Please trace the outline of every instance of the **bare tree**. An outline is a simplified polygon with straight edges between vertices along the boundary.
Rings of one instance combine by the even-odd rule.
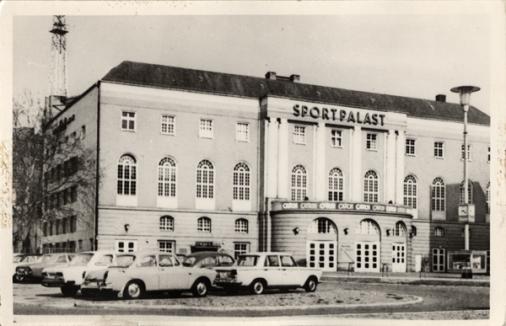
[[[53,229],[47,231],[47,226],[58,225],[61,218],[69,218],[66,233],[75,232],[77,222],[86,228],[94,228],[96,201],[96,148],[85,146],[81,134],[76,132],[69,133],[66,129],[66,124],[47,124],[52,121],[41,101],[34,100],[30,93],[26,92],[20,98],[14,99],[13,172],[14,203],[13,208],[13,238],[14,246],[19,243],[23,243],[23,251],[33,251],[37,248],[40,237],[45,233],[52,234]],[[56,226],[55,233],[60,235],[61,229]]]

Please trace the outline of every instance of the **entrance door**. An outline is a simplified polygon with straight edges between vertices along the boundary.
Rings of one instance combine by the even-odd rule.
[[[435,272],[444,272],[445,270],[445,259],[446,253],[444,248],[433,248],[432,253],[432,271]]]
[[[392,272],[406,272],[406,244],[404,243],[394,243],[392,247]]]
[[[355,271],[366,272],[380,272],[380,251],[379,242],[356,242]]]
[[[337,253],[337,241],[313,241],[309,240],[311,241],[307,241],[307,266],[309,267],[322,269],[324,271],[336,271]]]

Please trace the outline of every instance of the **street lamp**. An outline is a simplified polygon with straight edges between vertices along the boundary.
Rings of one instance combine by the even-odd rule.
[[[464,162],[463,167],[464,171],[464,196],[465,218],[465,227],[464,231],[465,243],[465,250],[468,251],[469,249],[469,221],[470,213],[468,187],[468,171],[467,160],[468,162],[467,127],[468,119],[467,115],[469,108],[470,99],[471,93],[476,92],[480,90],[480,88],[475,86],[459,86],[451,89],[452,92],[459,94],[460,99],[460,103],[463,108],[464,114],[464,126],[463,133],[464,151],[463,158]],[[459,213],[462,211],[459,209]]]

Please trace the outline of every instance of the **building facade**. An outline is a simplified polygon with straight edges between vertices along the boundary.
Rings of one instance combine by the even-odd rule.
[[[309,266],[330,270],[343,269],[376,273],[383,269],[401,272],[424,268],[443,272],[453,269],[452,262],[464,247],[465,236],[469,236],[471,251],[489,251],[488,189],[489,185],[489,117],[474,107],[469,112],[469,148],[465,155],[462,146],[463,112],[459,105],[449,103],[441,96],[435,101],[353,91],[301,83],[298,75],[283,77],[271,72],[260,78],[123,61],[82,95],[72,100],[48,125],[48,131],[68,120],[63,134],[86,131],[86,144],[96,161],[94,197],[94,210],[76,230],[73,241],[83,240],[82,250],[93,248],[127,251],[149,248],[184,254],[200,250],[225,250],[233,254],[261,250],[289,251]],[[459,218],[459,204],[463,202],[462,169],[464,154],[469,162],[470,193],[475,213],[471,219]],[[45,236],[42,240],[46,247],[59,239]],[[464,234],[465,224],[471,225],[469,235]]]

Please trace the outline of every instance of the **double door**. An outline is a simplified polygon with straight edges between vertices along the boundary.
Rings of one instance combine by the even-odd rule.
[[[360,272],[380,272],[380,246],[379,242],[357,242],[355,245],[355,271]]]
[[[311,240],[307,242],[307,266],[312,268],[316,268],[320,269],[324,271],[337,271],[337,241],[325,241]]]

